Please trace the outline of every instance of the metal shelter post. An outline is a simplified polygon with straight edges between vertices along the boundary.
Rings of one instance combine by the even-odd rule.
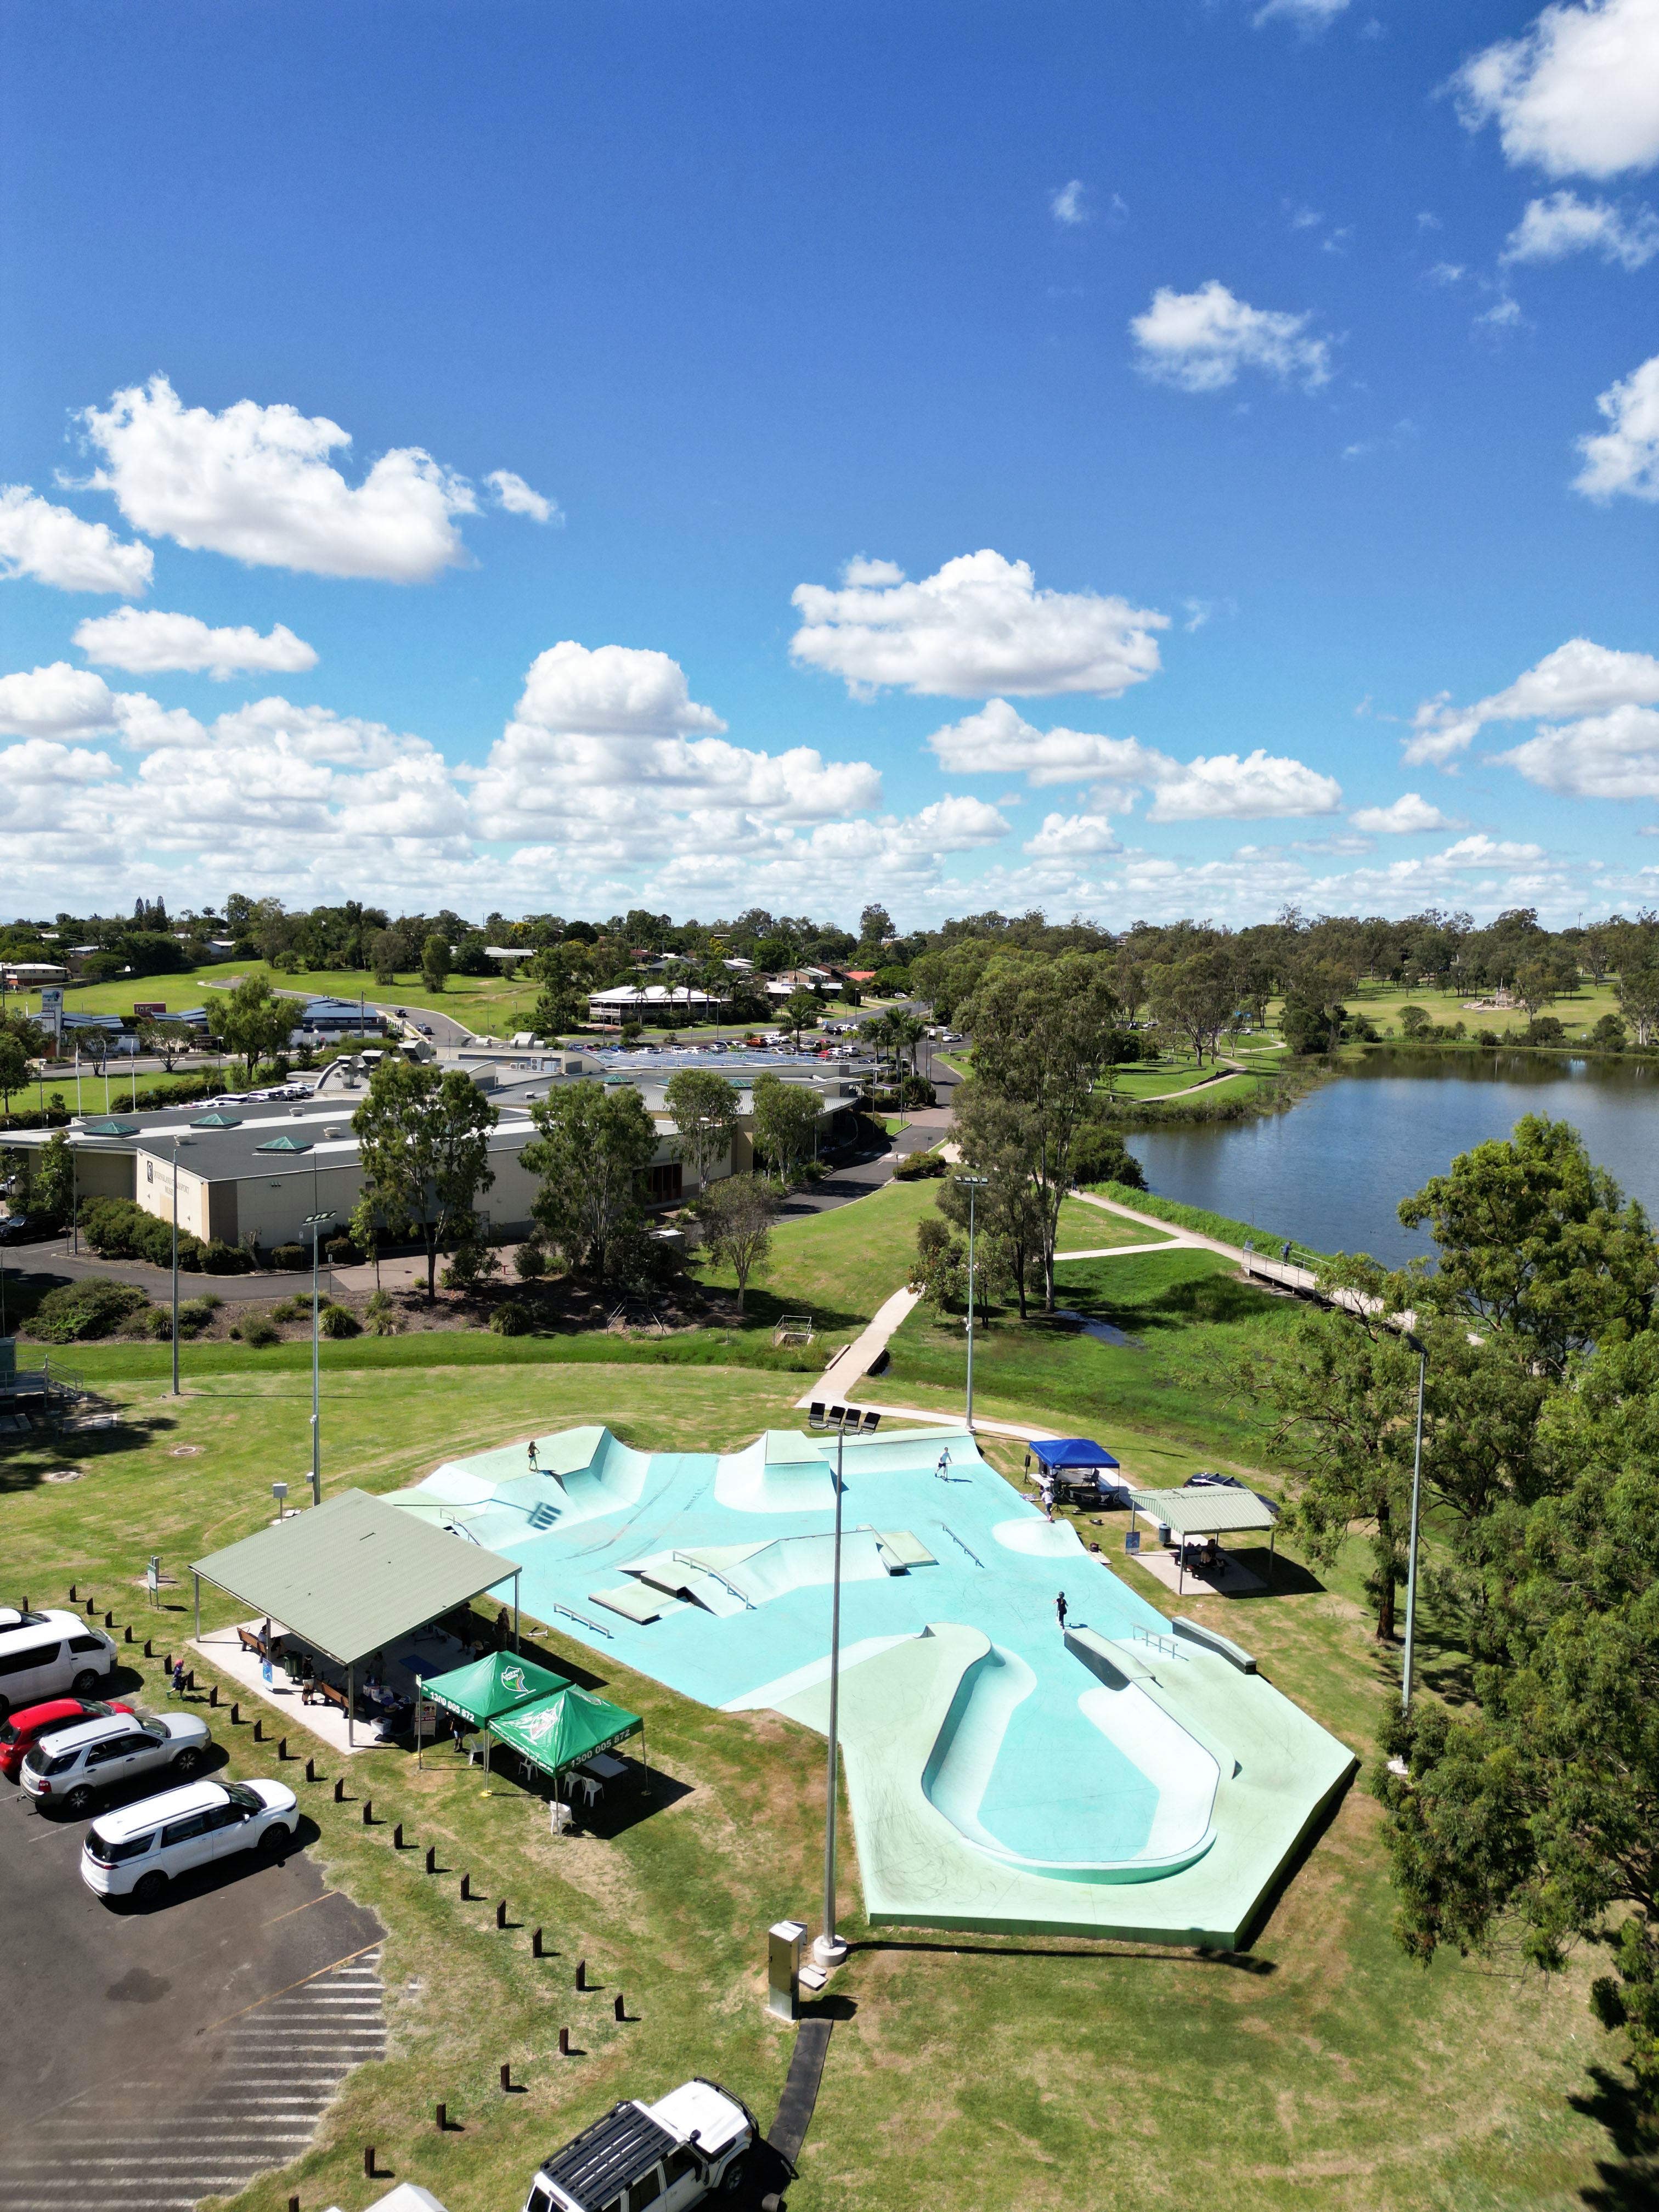
[[[192,1571],[194,1602],[194,1639],[199,1642],[201,1634],[200,1604],[200,1577]]]
[[[355,1748],[355,1662],[348,1665],[347,1699],[348,1742],[349,1747]]]
[[[175,1133],[173,1140],[172,1240],[172,1395],[176,1399],[179,1395],[179,1260],[178,1240],[178,1188],[179,1136]]]
[[[514,1648],[515,1656],[521,1656],[520,1596],[520,1573],[515,1571],[513,1578],[514,1589]]]

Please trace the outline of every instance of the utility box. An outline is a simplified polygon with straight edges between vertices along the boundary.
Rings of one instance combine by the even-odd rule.
[[[793,2022],[797,2016],[801,1946],[807,1932],[806,1924],[794,1920],[784,1920],[774,1924],[769,1930],[769,1988],[767,2008],[776,2018]]]

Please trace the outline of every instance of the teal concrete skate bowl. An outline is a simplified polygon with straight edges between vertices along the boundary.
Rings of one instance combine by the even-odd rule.
[[[866,1905],[872,1920],[957,1927],[1052,1929],[1231,1943],[1322,1807],[1354,1768],[1353,1756],[1270,1686],[1184,1638],[1060,1522],[1050,1523],[983,1460],[969,1432],[931,1429],[887,1431],[844,1445],[841,1728]],[[826,1731],[836,1448],[824,1437],[775,1431],[728,1455],[638,1451],[595,1426],[538,1437],[533,1467],[526,1444],[445,1462],[396,1503],[518,1563],[526,1612],[682,1693],[729,1711],[768,1707]],[[1069,1613],[1062,1632],[1054,1601],[1063,1589]]]

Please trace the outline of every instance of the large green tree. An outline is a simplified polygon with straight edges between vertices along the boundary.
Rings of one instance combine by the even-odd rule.
[[[1032,1179],[1040,1200],[1040,1253],[1046,1310],[1054,1310],[1054,1254],[1060,1208],[1072,1181],[1072,1150],[1078,1130],[1090,1113],[1094,1081],[1108,1060],[1117,1002],[1107,963],[1099,957],[1071,952],[1054,960],[994,962],[960,1015],[974,1040],[975,1076],[988,1095],[1023,1109]]]
[[[353,1212],[354,1231],[368,1228],[376,1215],[393,1234],[409,1230],[420,1237],[426,1252],[428,1300],[434,1299],[437,1254],[457,1235],[471,1232],[477,1199],[495,1180],[488,1163],[488,1138],[499,1119],[497,1112],[464,1072],[447,1072],[398,1059],[382,1061],[372,1078],[368,1096],[352,1115],[363,1176],[363,1199],[373,1199],[372,1212]]]
[[[676,1151],[700,1188],[708,1183],[711,1168],[731,1150],[739,1126],[742,1100],[736,1086],[711,1069],[681,1068],[671,1076],[665,1088],[665,1101],[676,1128]]]
[[[1027,1279],[1043,1251],[1044,1201],[1035,1172],[1041,1149],[1035,1117],[1024,1104],[988,1091],[982,1083],[971,1079],[957,1091],[953,1127],[964,1173],[986,1179],[973,1193],[973,1217],[976,1235],[987,1240],[986,1253],[996,1239],[1007,1247],[1006,1276],[1017,1293],[1021,1317],[1027,1316]],[[969,1221],[969,1190],[948,1172],[936,1203],[946,1218],[965,1231]]]
[[[1385,1806],[1398,1896],[1397,1936],[1425,1963],[1443,1943],[1481,1951],[1515,1931],[1534,1964],[1557,1970],[1573,1945],[1589,1942],[1606,1953],[1609,1969],[1592,1984],[1591,2007],[1606,2028],[1624,2031],[1630,2063],[1645,2092],[1659,2093],[1659,1344],[1650,1334],[1598,1348],[1572,1388],[1554,1389],[1540,1428],[1568,1486],[1504,1521],[1485,1566],[1475,1644],[1477,1713],[1467,1718],[1419,1698],[1409,1718],[1391,1717],[1382,1744],[1407,1770],[1376,1769],[1371,1785]]]
[[[1433,1178],[1398,1208],[1407,1228],[1428,1223],[1439,1257],[1413,1297],[1480,1333],[1492,1333],[1516,1349],[1524,1367],[1538,1364],[1556,1378],[1591,1344],[1628,1336],[1648,1328],[1659,1271],[1651,1225],[1636,1201],[1626,1201],[1612,1175],[1593,1164],[1579,1133],[1565,1122],[1528,1115],[1518,1121],[1510,1138],[1482,1143],[1456,1158],[1447,1175]]]
[[[747,1282],[754,1271],[764,1268],[770,1249],[770,1225],[779,1206],[775,1189],[765,1178],[749,1173],[727,1176],[708,1187],[698,1201],[697,1212],[704,1230],[704,1248],[715,1265],[730,1265],[736,1277],[740,1313],[745,1306]]]
[[[635,1086],[580,1081],[557,1086],[531,1109],[538,1133],[521,1153],[525,1165],[541,1180],[532,1211],[543,1232],[574,1267],[591,1270],[609,1279],[624,1272],[637,1247],[643,1223],[643,1183],[659,1144],[658,1131]]]
[[[276,997],[267,975],[257,973],[243,977],[230,993],[211,994],[207,1008],[207,1029],[222,1051],[244,1060],[246,1083],[252,1085],[258,1061],[286,1050],[301,1009],[295,1000]]]
[[[820,1102],[817,1093],[799,1085],[788,1084],[769,1071],[756,1077],[752,1091],[755,1141],[781,1183],[787,1188],[799,1182],[805,1161],[813,1157],[820,1116]]]

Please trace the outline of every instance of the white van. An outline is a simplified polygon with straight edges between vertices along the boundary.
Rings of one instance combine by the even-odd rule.
[[[88,1696],[116,1666],[118,1648],[110,1634],[66,1609],[18,1613],[9,1607],[0,1623],[0,1722],[15,1710],[68,1692]]]

